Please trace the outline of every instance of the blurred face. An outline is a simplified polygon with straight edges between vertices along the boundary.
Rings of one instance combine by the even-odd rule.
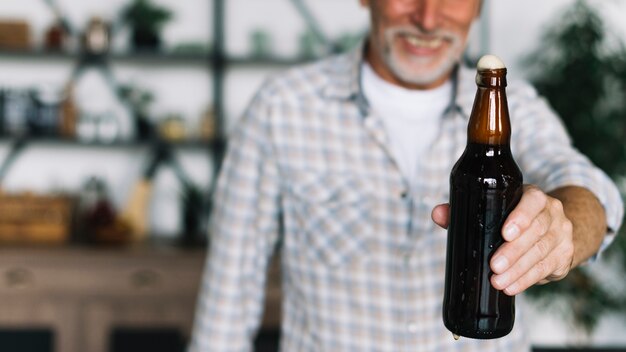
[[[431,89],[443,84],[448,78],[455,63],[459,61],[465,48],[470,27],[479,12],[480,0],[360,0],[363,5],[369,8],[371,19],[371,29],[366,57],[369,63],[380,76],[389,82],[413,89]]]

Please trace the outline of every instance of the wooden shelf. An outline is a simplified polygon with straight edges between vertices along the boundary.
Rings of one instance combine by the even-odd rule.
[[[124,53],[111,53],[108,58],[115,62],[119,62],[145,64],[180,65],[194,64],[201,65],[205,65],[212,60],[211,54],[207,53],[190,54],[182,53],[152,52],[128,52]],[[39,61],[58,60],[67,61],[76,60],[80,54],[78,53],[57,51],[31,50],[18,51],[14,50],[0,49],[0,58],[4,58],[24,60],[35,60]]]
[[[117,141],[109,143],[97,142],[87,142],[76,140],[48,137],[34,137],[28,140],[29,145],[63,146],[65,146],[92,148],[138,148],[150,146],[153,142],[148,140],[144,141]],[[176,148],[191,149],[221,149],[225,147],[226,141],[223,139],[217,139],[210,141],[206,141],[194,140],[170,142],[166,141],[168,144]],[[0,138],[0,143],[10,143],[15,139],[5,136]]]
[[[125,53],[111,53],[109,57],[111,61],[124,63],[139,64],[178,65],[194,64],[201,65],[205,65],[211,62],[216,58],[210,53],[200,53],[196,54],[178,53],[156,52],[127,52]],[[225,65],[232,65],[279,66],[287,66],[300,64],[313,61],[317,58],[291,57],[281,57],[269,56],[265,57],[243,56],[227,56],[224,60]],[[0,49],[0,58],[41,61],[48,61],[52,60],[63,61],[77,60],[79,53],[38,50],[14,50]]]
[[[317,58],[311,58],[295,57],[291,58],[285,57],[254,57],[238,56],[234,56],[227,59],[228,64],[236,65],[261,66],[288,66],[301,64],[314,61]]]

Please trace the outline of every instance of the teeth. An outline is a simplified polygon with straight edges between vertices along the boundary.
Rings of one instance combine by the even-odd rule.
[[[404,37],[406,38],[406,40],[412,45],[418,47],[424,47],[432,49],[438,48],[442,43],[442,38],[426,39],[419,38],[417,37],[412,35],[408,35]]]

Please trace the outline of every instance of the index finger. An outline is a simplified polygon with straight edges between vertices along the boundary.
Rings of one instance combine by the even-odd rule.
[[[502,234],[505,240],[509,242],[514,240],[523,232],[530,227],[532,222],[541,212],[545,207],[547,203],[547,196],[542,190],[535,186],[531,185],[524,185],[523,192],[520,202],[509,215],[506,220],[503,227]]]
[[[447,203],[445,204],[440,204],[438,205],[434,208],[433,209],[431,213],[431,217],[434,222],[441,227],[445,229],[447,229],[449,222],[449,204]]]

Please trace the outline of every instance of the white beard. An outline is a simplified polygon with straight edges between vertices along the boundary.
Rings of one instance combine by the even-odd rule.
[[[397,78],[407,83],[418,85],[428,85],[440,79],[451,70],[460,59],[463,47],[462,40],[457,34],[443,30],[438,30],[433,33],[426,33],[414,27],[408,28],[404,27],[398,28],[388,28],[385,32],[385,39],[382,56],[385,63]],[[434,69],[417,71],[413,68],[432,64],[432,59],[428,58],[413,58],[408,62],[397,57],[393,49],[393,42],[396,37],[403,34],[422,35],[436,35],[451,43],[443,58],[436,57],[440,62]]]

